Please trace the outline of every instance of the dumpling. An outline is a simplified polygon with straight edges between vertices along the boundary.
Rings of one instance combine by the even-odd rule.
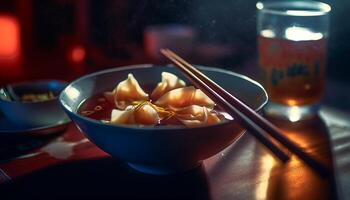
[[[168,92],[174,89],[175,89],[187,86],[186,85],[186,83],[175,75],[168,72],[162,72],[161,77],[162,75],[162,81],[158,83],[156,87],[153,91],[151,95],[151,99],[153,100],[157,100],[158,99],[163,95]]]
[[[134,124],[135,122],[133,114],[133,110],[129,109],[123,110],[113,109],[111,114],[111,118],[110,123],[113,124]]]
[[[115,89],[113,91],[114,102],[115,102],[117,108],[121,109],[125,109],[126,107],[134,102],[145,101],[149,100],[149,95],[146,93],[144,91],[140,86],[138,82],[134,77],[132,74],[129,74],[127,79],[119,83]],[[108,100],[108,93],[104,94]]]
[[[217,113],[211,111],[213,110],[206,107],[196,105],[192,105],[176,111],[176,116],[180,122],[181,121],[185,126],[190,127],[194,127],[219,123],[221,120]]]
[[[193,105],[205,106],[209,108],[214,108],[215,104],[212,100],[199,89],[197,89],[192,86],[188,87],[187,87],[175,89],[170,91],[166,93],[158,99],[155,103],[157,105],[162,107],[181,108]]]
[[[145,104],[141,106],[134,110],[134,117],[135,121],[137,124],[148,125],[155,125],[159,123],[160,119],[160,118],[156,109],[150,105],[149,104]]]
[[[115,124],[128,124],[149,125],[155,125],[159,123],[160,118],[157,112],[152,106],[147,103],[146,103],[135,106],[129,106],[124,110],[120,110],[116,109],[112,110],[111,119],[110,123]]]
[[[185,82],[173,74],[166,72],[162,72],[162,80],[156,87],[151,94],[152,102],[147,93],[146,94],[132,74],[129,74],[127,79],[119,83],[115,89],[111,92],[105,92],[104,95],[107,100],[115,103],[116,109],[112,110],[110,121],[102,121],[104,122],[114,124],[129,124],[145,126],[152,126],[164,124],[183,125],[190,127],[194,127],[213,124],[220,122],[225,119],[221,114],[213,110],[215,103],[199,89],[192,86],[188,87],[185,87]]]

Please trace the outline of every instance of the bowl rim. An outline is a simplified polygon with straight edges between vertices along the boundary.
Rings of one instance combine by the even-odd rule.
[[[154,131],[175,130],[189,130],[189,129],[193,130],[206,128],[210,128],[218,126],[227,125],[231,123],[230,121],[224,121],[216,124],[194,127],[188,128],[190,127],[174,126],[158,126],[160,127],[146,126],[129,125],[119,124],[107,124],[97,120],[82,116],[77,113],[77,110],[73,111],[68,109],[65,105],[63,99],[63,95],[66,89],[70,87],[76,83],[85,79],[103,74],[114,72],[122,71],[132,69],[138,69],[153,68],[158,66],[173,67],[173,65],[171,64],[158,65],[154,64],[137,64],[133,65],[122,66],[118,67],[118,66],[112,68],[99,71],[82,76],[68,84],[61,92],[59,96],[59,101],[64,110],[68,113],[72,114],[76,117],[82,120],[86,120],[94,124],[108,126],[120,128],[149,131],[150,130]],[[261,84],[254,80],[244,75],[235,72],[214,67],[210,67],[201,65],[195,65],[198,69],[202,69],[206,71],[210,71],[226,73],[245,80],[253,84],[258,87],[263,91],[265,99],[260,106],[254,109],[257,112],[263,108],[267,104],[268,100],[268,95],[266,91]],[[79,103],[80,105],[83,101]]]
[[[4,100],[0,98],[0,102],[4,102],[14,104],[25,104],[30,105],[43,103],[47,102],[51,102],[58,101],[61,93],[69,84],[69,82],[63,80],[53,79],[40,79],[42,80],[24,81],[8,84],[12,87],[23,86],[28,86],[37,85],[41,84],[46,85],[51,82],[55,82],[59,83],[62,87],[63,89],[59,91],[59,95],[54,96],[54,98],[46,100],[42,100],[33,102],[19,101],[10,101]]]

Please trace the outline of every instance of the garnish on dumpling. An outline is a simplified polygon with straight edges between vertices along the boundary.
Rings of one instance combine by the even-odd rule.
[[[175,75],[168,72],[162,72],[161,76],[162,78],[161,82],[158,83],[156,87],[153,91],[151,95],[151,99],[154,101],[158,99],[163,95],[168,92],[174,89],[175,89],[187,86],[186,85],[186,83]]]
[[[156,125],[159,123],[160,119],[159,115],[156,109],[152,106],[151,107],[151,103],[148,102],[136,107],[134,111],[134,117],[135,121],[137,124],[148,125]]]
[[[149,104],[151,103],[145,102],[135,106],[129,106],[124,110],[113,109],[111,115],[111,119],[109,123],[114,124],[129,124],[150,125],[155,125],[159,123],[160,118],[156,109]]]
[[[133,75],[129,74],[127,79],[120,82],[112,92],[105,92],[102,101],[97,101],[101,104],[90,106],[89,100],[83,104],[79,112],[84,116],[100,120],[106,123],[115,124],[123,124],[145,126],[170,125],[183,125],[187,127],[195,127],[214,124],[218,123],[226,119],[224,115],[214,110],[215,104],[211,99],[200,90],[192,86],[186,87],[185,82],[173,74],[166,72],[162,72],[162,81],[158,83],[151,93],[151,98],[141,87]],[[102,113],[106,109],[108,116]],[[101,100],[100,95],[97,99]]]

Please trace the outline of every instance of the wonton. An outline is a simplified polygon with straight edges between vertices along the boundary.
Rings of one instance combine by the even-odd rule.
[[[222,114],[214,110],[215,104],[211,99],[200,90],[192,86],[187,87],[184,81],[180,79],[175,75],[167,72],[163,72],[161,82],[159,82],[153,90],[150,96],[143,90],[133,75],[129,74],[127,79],[119,83],[113,91],[105,93],[105,97],[110,101],[115,103],[116,109],[113,109],[111,113],[111,119],[106,123],[117,124],[132,124],[144,126],[152,126],[159,125],[162,120],[171,123],[176,122],[188,127],[194,127],[218,123],[225,119]]]

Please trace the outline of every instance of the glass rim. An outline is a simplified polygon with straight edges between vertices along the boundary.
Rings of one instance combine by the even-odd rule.
[[[259,12],[261,12],[271,14],[289,16],[318,16],[327,15],[331,10],[331,6],[328,4],[322,2],[314,1],[304,1],[282,2],[260,2],[260,1],[256,3],[256,7]]]

